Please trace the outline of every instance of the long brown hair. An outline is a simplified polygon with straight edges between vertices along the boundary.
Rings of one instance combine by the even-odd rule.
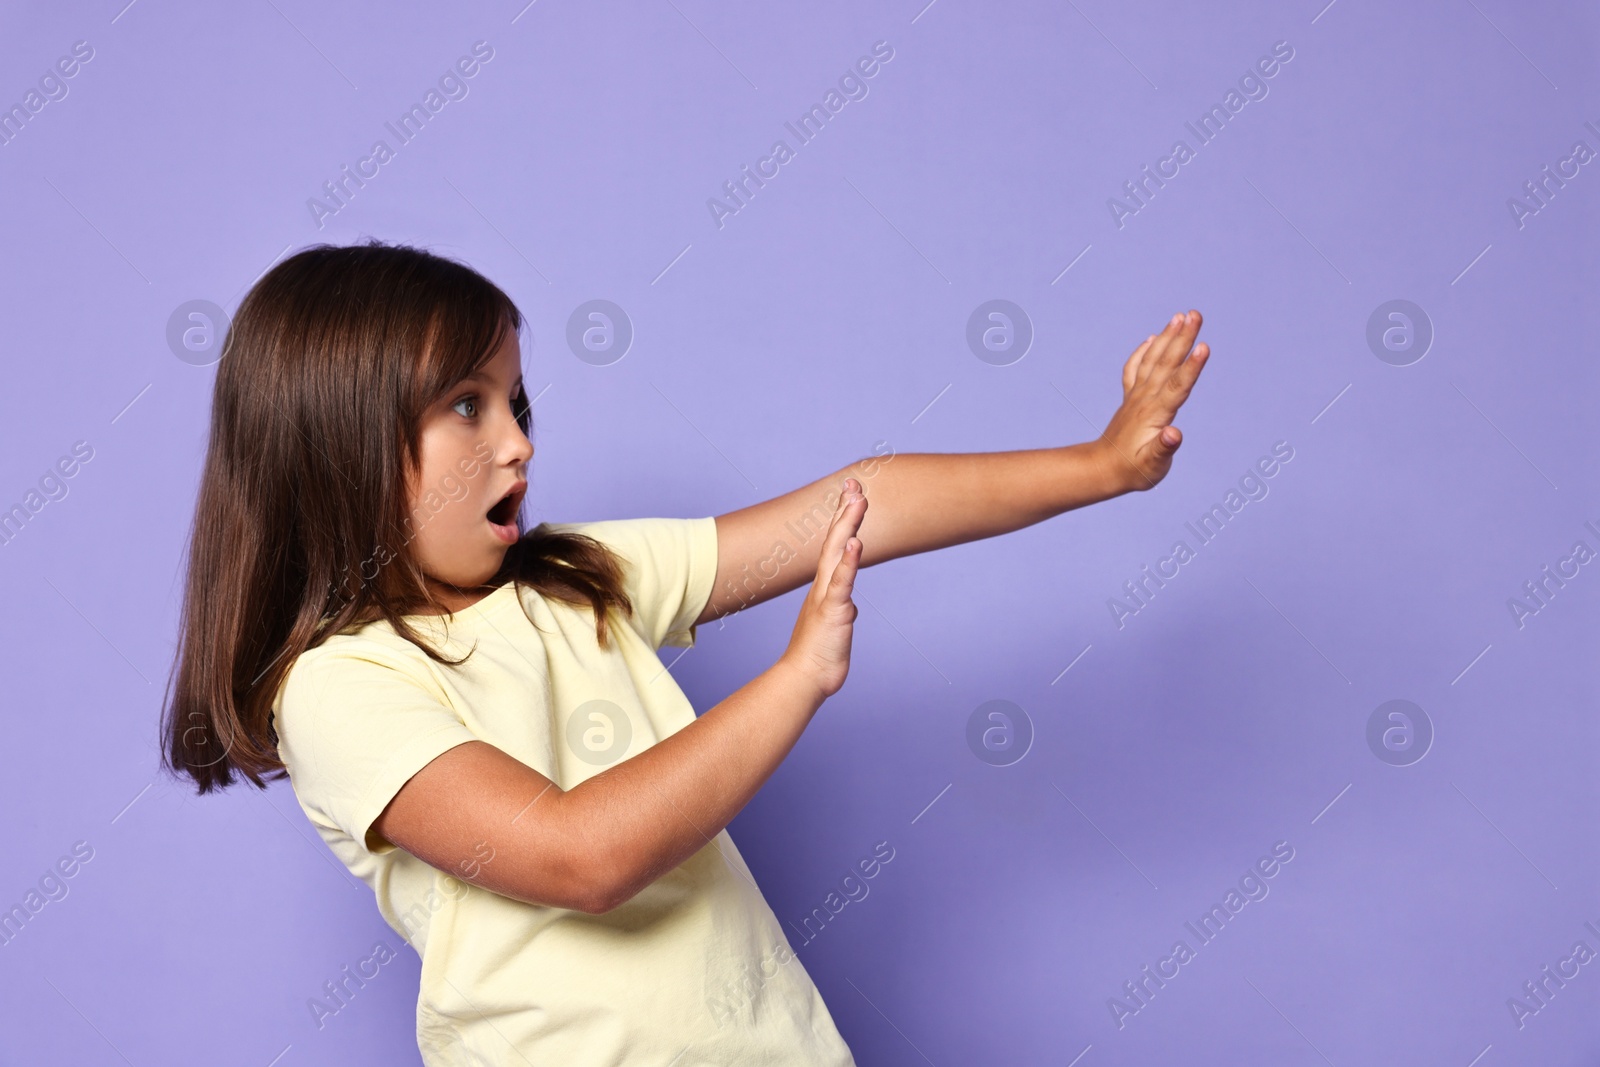
[[[422,608],[442,612],[410,550],[414,531],[406,480],[419,466],[422,416],[431,404],[490,359],[509,329],[521,336],[525,319],[507,294],[472,268],[422,249],[372,240],[360,246],[313,245],[271,268],[246,295],[228,329],[214,386],[209,441],[190,538],[178,651],[161,724],[164,769],[193,779],[200,794],[232,784],[236,772],[261,788],[286,774],[269,717],[275,694],[297,657],[334,634],[381,618],[437,662],[452,664],[401,618]],[[484,588],[515,581],[549,597],[593,608],[598,642],[607,647],[607,607],[631,613],[618,558],[597,540],[538,526],[507,549],[501,569]],[[532,413],[524,401],[516,421],[529,434]]]

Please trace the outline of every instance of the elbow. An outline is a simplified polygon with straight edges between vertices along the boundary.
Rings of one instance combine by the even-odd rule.
[[[631,878],[625,866],[616,859],[609,848],[601,847],[594,835],[586,835],[574,841],[568,854],[572,859],[563,866],[568,875],[566,882],[569,887],[570,908],[591,915],[601,915],[621,905],[634,896],[637,890],[631,887]]]
[[[623,902],[612,893],[597,892],[586,897],[582,904],[575,909],[587,914],[597,916],[606,914]]]
[[[622,889],[625,880],[602,852],[597,851],[592,840],[586,842],[581,835],[571,838],[564,834],[548,834],[542,837],[521,840],[519,848],[511,852],[510,866],[476,884],[525,903],[599,916],[624,902],[634,893]]]
[[[601,915],[611,910],[620,903],[615,884],[604,878],[596,876],[586,880],[582,890],[572,906],[575,910],[591,915]]]
[[[634,898],[647,882],[624,856],[603,855],[594,859],[586,880],[587,891],[580,909],[588,914],[601,915],[621,906]]]
[[[633,892],[621,892],[617,881],[602,876],[597,870],[581,867],[567,867],[562,875],[556,877],[549,868],[541,872],[536,880],[531,876],[492,890],[500,892],[516,900],[545,907],[558,908],[594,915],[604,914],[631,898]]]
[[[558,865],[563,874],[562,882],[568,887],[569,907],[586,914],[602,915],[631,901],[653,878],[643,870],[640,843],[615,826],[582,816],[583,809],[571,807],[573,793],[562,796],[565,816],[556,851],[563,861]]]
[[[636,884],[633,879],[619,873],[616,867],[605,865],[590,879],[587,892],[579,910],[592,915],[602,915],[630,901],[642,887]]]

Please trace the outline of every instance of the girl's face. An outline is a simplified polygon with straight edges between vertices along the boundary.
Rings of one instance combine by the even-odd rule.
[[[429,579],[466,589],[484,584],[499,570],[505,551],[518,537],[516,518],[527,489],[527,466],[535,449],[516,421],[516,411],[527,403],[522,380],[519,343],[515,332],[508,330],[502,345],[484,367],[446,392],[423,416],[419,471],[408,485],[415,557]],[[483,593],[457,593],[447,587],[433,586],[434,593],[452,612],[482,599]]]

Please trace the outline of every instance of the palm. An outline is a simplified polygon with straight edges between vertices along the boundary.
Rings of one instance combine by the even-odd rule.
[[[1170,321],[1165,329],[1139,345],[1130,356],[1123,369],[1124,400],[1100,437],[1110,451],[1110,461],[1135,490],[1154,488],[1169,471],[1174,453],[1182,439],[1181,431],[1171,424],[1178,410],[1187,399],[1209,355],[1209,346],[1203,343],[1190,349],[1203,321],[1199,311],[1190,312],[1180,321]]]

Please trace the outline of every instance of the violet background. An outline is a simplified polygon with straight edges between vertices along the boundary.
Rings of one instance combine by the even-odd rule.
[[[1593,5],[1483,1],[1429,4],[819,3],[732,7],[697,1],[430,5],[114,3],[12,6],[0,45],[0,104],[9,106],[80,39],[95,56],[0,154],[6,233],[0,507],[10,508],[80,439],[95,455],[0,553],[6,620],[0,907],[10,908],[80,839],[95,855],[0,953],[0,1064],[413,1064],[417,961],[315,835],[285,783],[198,799],[156,772],[156,717],[174,649],[182,557],[203,453],[215,367],[180,361],[165,340],[173,310],[198,298],[232,311],[251,282],[291,249],[376,235],[463,257],[508,290],[532,320],[526,360],[539,449],[526,521],[720,514],[787,491],[874,452],[974,452],[1058,446],[1094,437],[1119,403],[1121,362],[1175,310],[1199,307],[1213,359],[1178,421],[1186,439],[1163,485],[1004,535],[864,571],[852,675],[731,831],[861,1064],[1592,1064],[1600,1054],[1600,963],[1591,963],[1519,1030],[1505,1002],[1600,926],[1595,663],[1600,567],[1589,564],[1519,629],[1506,602],[1600,524],[1594,441],[1597,166],[1591,162],[1519,229],[1506,202],[1581,139],[1600,150]],[[711,626],[672,669],[702,711],[768,665],[785,646],[801,591]],[[1296,851],[1269,887],[1119,1030],[1107,1004],[1280,839]],[[1121,630],[1106,605],[1279,440],[1295,458]],[[446,71],[480,39],[494,58],[320,230],[306,205]],[[1280,41],[1295,53],[1217,137],[1119,229],[1106,205]],[[895,56],[721,229],[706,205],[881,39]],[[1437,734],[1420,762],[1391,767],[1367,748],[1368,715],[1395,697],[1420,704]],[[636,336],[625,358],[595,367],[567,348],[567,316],[595,297],[624,307]],[[992,297],[1020,304],[1036,332],[1024,358],[995,367],[967,348],[967,316]],[[1396,297],[1422,306],[1436,336],[1419,362],[1390,366],[1366,345],[1368,316]],[[968,716],[995,698],[1024,708],[1035,736],[1023,760],[996,768],[967,747]],[[382,939],[401,954],[319,1031],[306,1002]],[[809,943],[794,928],[880,840],[896,857]]]

